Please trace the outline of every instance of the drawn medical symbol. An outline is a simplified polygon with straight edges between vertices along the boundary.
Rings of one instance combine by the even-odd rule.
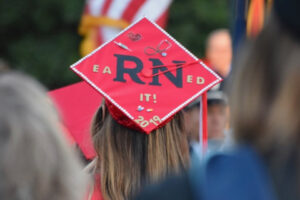
[[[165,39],[163,40],[158,44],[156,48],[149,46],[148,46],[144,49],[144,53],[149,56],[156,55],[154,54],[159,54],[164,57],[168,55],[167,54],[165,51],[167,51],[170,47],[171,49],[172,44],[167,40]]]

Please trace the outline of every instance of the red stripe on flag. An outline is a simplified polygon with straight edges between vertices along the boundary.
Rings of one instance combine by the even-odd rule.
[[[105,0],[105,2],[102,9],[101,14],[103,16],[107,15],[108,10],[112,2],[112,0]]]
[[[158,19],[157,21],[156,19],[156,22],[160,27],[165,28],[167,23],[168,15],[168,8]]]
[[[132,21],[134,17],[137,12],[145,2],[147,0],[132,0],[128,5],[125,11],[123,12],[122,19],[126,20],[128,22],[132,22]]]
[[[90,14],[90,10],[88,5],[86,3],[86,6],[84,8],[83,15],[88,14]]]
[[[97,47],[101,45],[103,42],[102,33],[102,29],[100,28],[98,28],[97,33],[97,37],[95,43],[96,43],[95,46],[97,46]]]

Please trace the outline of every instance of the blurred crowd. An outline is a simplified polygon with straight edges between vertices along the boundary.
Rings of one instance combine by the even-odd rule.
[[[96,156],[92,159],[80,159],[81,150],[67,139],[63,123],[44,87],[33,78],[25,74],[12,70],[4,61],[0,62],[0,199],[23,200],[81,200],[117,200],[134,199],[138,200],[163,199],[193,199],[197,200],[242,199],[273,200],[300,199],[300,179],[299,175],[300,153],[299,145],[300,139],[300,28],[298,11],[300,3],[295,0],[274,0],[274,8],[263,29],[256,38],[245,43],[240,51],[239,56],[233,61],[232,43],[230,31],[226,29],[215,30],[208,36],[206,42],[204,63],[224,80],[206,92],[207,101],[198,98],[177,113],[164,124],[149,134],[145,134],[138,129],[123,125],[124,116],[114,113],[111,105],[103,99],[100,107],[96,110],[91,125],[91,137]],[[203,133],[200,129],[203,105],[207,105],[206,115],[207,131],[207,144],[203,145]]]

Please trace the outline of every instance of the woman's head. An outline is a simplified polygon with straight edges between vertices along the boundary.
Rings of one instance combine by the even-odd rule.
[[[300,139],[299,135],[300,131],[299,126],[300,112],[298,103],[300,102],[299,94],[300,76],[300,43],[298,39],[287,30],[282,27],[275,16],[272,16],[258,37],[248,49],[241,60],[237,65],[238,67],[233,84],[233,90],[231,102],[233,125],[237,140],[244,142],[251,143],[263,151],[271,148],[271,145],[287,144]]]
[[[0,161],[0,199],[34,199],[38,200],[57,199],[80,199],[84,189],[84,178],[80,171],[80,165],[77,159],[64,140],[58,119],[49,99],[47,98],[45,90],[34,80],[24,75],[13,73],[4,73],[0,75]]]
[[[282,22],[274,12],[268,22],[255,41],[248,47],[239,63],[237,63],[237,69],[232,86],[233,92],[231,96],[231,111],[232,125],[236,138],[239,143],[248,143],[255,147],[257,151],[261,154],[270,171],[274,185],[278,195],[279,199],[288,199],[299,197],[300,173],[299,169],[300,165],[300,105],[300,35],[288,26],[284,26]]]
[[[180,113],[176,114],[173,119],[164,126],[152,132],[148,135],[144,133],[125,127],[116,122],[105,108],[101,107],[96,114],[93,122],[92,133],[94,146],[98,155],[99,161],[97,166],[100,171],[102,192],[104,197],[108,199],[126,199],[137,192],[142,185],[159,180],[168,174],[175,173],[187,168],[189,160],[189,153],[187,139],[183,133],[182,114]]]

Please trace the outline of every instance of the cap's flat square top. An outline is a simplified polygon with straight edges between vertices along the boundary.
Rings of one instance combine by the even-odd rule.
[[[104,44],[90,54],[71,66],[72,70],[87,82],[99,92],[109,101],[117,107],[127,116],[134,121],[147,133],[149,133],[166,120],[210,88],[221,81],[221,78],[205,65],[202,61],[198,59],[156,24],[146,18],[142,19],[131,25],[120,33],[117,37]]]

